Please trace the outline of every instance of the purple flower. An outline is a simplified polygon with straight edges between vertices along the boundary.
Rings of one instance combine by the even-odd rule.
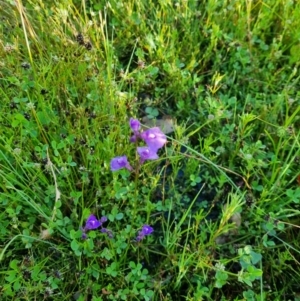
[[[136,135],[135,133],[132,137],[131,135],[130,142],[134,143],[139,139],[140,135],[138,132]]]
[[[154,230],[152,227],[146,224],[144,225],[143,226],[141,232],[144,234],[142,235],[146,235],[144,236],[152,234]]]
[[[107,221],[107,217],[106,216],[102,216],[100,219],[100,223],[102,224],[106,222]]]
[[[136,239],[137,241],[141,241],[145,236],[152,234],[154,230],[151,226],[147,225],[143,225],[141,232],[140,230]]]
[[[167,140],[165,134],[161,131],[159,127],[153,127],[155,128],[151,128],[141,133],[140,136],[145,142],[148,146],[150,148],[155,151],[156,151],[162,147],[166,142]]]
[[[111,160],[110,165],[111,171],[116,171],[125,167],[126,168],[130,171],[132,170],[132,168],[129,163],[126,156],[118,156],[120,157],[116,157]]]
[[[140,122],[136,119],[130,118],[130,122],[129,122],[131,130],[135,133],[137,133],[140,129]]]
[[[131,130],[135,133],[134,134],[130,139],[130,142],[134,143],[140,138],[140,134],[139,131],[141,126],[139,121],[136,119],[130,118],[130,122],[129,122]]]
[[[83,232],[82,235],[82,239],[86,239],[87,237],[87,236],[86,232],[90,230],[94,230],[100,227],[103,229],[101,225],[107,221],[107,217],[104,216],[100,218],[100,220],[97,219],[95,215],[94,216],[93,214],[89,216],[86,222],[86,224],[84,228],[83,229],[81,228]]]
[[[90,215],[87,220],[86,223],[86,224],[83,230],[85,231],[89,230],[93,230],[98,228],[100,227],[102,223],[98,220],[97,219],[94,215]]]
[[[155,160],[159,158],[159,157],[156,152],[157,151],[153,151],[150,147],[137,147],[137,151],[140,157],[140,161],[142,165],[143,164],[145,160]]]

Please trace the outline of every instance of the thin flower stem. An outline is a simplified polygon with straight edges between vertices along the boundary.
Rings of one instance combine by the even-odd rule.
[[[55,190],[55,201],[53,209],[52,216],[51,220],[53,221],[56,215],[57,205],[58,202],[60,198],[61,194],[58,188],[57,180],[56,177],[53,166],[53,163],[51,162],[48,150],[47,148],[47,158],[48,162],[47,163],[51,170],[52,175],[54,180]]]

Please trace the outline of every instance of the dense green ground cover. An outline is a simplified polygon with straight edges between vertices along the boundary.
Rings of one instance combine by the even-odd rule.
[[[0,124],[0,300],[247,300],[299,300],[300,260],[300,210],[299,128],[300,104],[299,80],[300,26],[300,2],[291,0],[252,0],[163,1],[141,0],[83,1],[1,0],[0,5]],[[160,127],[173,123],[174,130],[167,133],[167,143],[159,152],[159,158],[139,165],[134,144],[130,143],[131,132],[129,122],[130,117],[141,119],[161,119]],[[112,172],[110,168],[111,159],[125,154],[133,167],[132,173],[126,169]],[[100,228],[88,231],[86,221],[91,216],[108,218]],[[143,225],[150,225],[154,231],[139,241],[138,237]]]

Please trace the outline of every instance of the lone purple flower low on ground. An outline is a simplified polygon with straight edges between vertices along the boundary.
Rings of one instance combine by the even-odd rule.
[[[157,151],[153,151],[150,147],[137,147],[137,151],[140,157],[140,163],[143,164],[145,160],[155,160],[159,158],[159,157],[156,152]]]
[[[120,156],[113,158],[110,163],[111,172],[112,171],[116,171],[123,168],[127,168],[130,171],[132,171],[132,168],[128,161],[127,157],[125,156]]]
[[[159,127],[153,127],[155,128],[151,128],[141,133],[140,136],[145,142],[148,146],[150,148],[155,151],[156,151],[162,147],[167,141],[167,139],[165,135],[160,129]]]
[[[153,233],[154,229],[150,226],[145,224],[146,225],[143,225],[141,232],[140,230],[136,239],[136,241],[141,241],[144,237]]]
[[[100,227],[102,223],[98,220],[97,219],[94,215],[90,215],[87,220],[86,223],[85,228],[84,226],[84,231],[97,229],[98,228]]]

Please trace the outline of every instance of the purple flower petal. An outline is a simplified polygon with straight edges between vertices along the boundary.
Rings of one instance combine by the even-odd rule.
[[[139,139],[140,135],[141,134],[138,133],[134,134],[132,137],[131,135],[130,142],[134,143]]]
[[[154,152],[151,148],[147,147],[137,147],[137,151],[140,157],[141,163],[141,164],[146,160],[155,160],[159,158],[155,150]]]
[[[136,119],[130,118],[130,122],[129,123],[131,130],[135,133],[137,133],[140,129],[140,122]]]
[[[165,135],[160,129],[159,127],[153,127],[155,128],[151,128],[141,133],[140,136],[145,142],[148,146],[150,148],[156,151],[162,147],[166,143],[167,139]]]
[[[101,224],[105,223],[107,221],[107,217],[106,216],[102,216],[100,219]]]
[[[147,225],[143,225],[142,230],[142,231],[144,235],[148,235],[152,234],[154,230],[151,226]]]
[[[136,236],[136,241],[138,241],[138,242],[142,240],[144,237],[144,236],[140,231],[137,237]]]
[[[143,225],[142,229],[143,230],[139,231],[137,238],[136,236],[136,241],[138,241],[138,242],[142,240],[145,236],[152,234],[154,230],[151,226],[147,225]]]
[[[89,230],[91,230],[99,228],[101,226],[101,222],[98,220],[97,219],[94,215],[90,215],[87,220],[86,223],[85,228],[84,226],[84,231]]]
[[[132,169],[132,168],[129,163],[126,156],[119,156],[114,158],[113,158],[110,163],[110,164],[111,171],[116,171],[123,168],[127,168],[130,172]]]

